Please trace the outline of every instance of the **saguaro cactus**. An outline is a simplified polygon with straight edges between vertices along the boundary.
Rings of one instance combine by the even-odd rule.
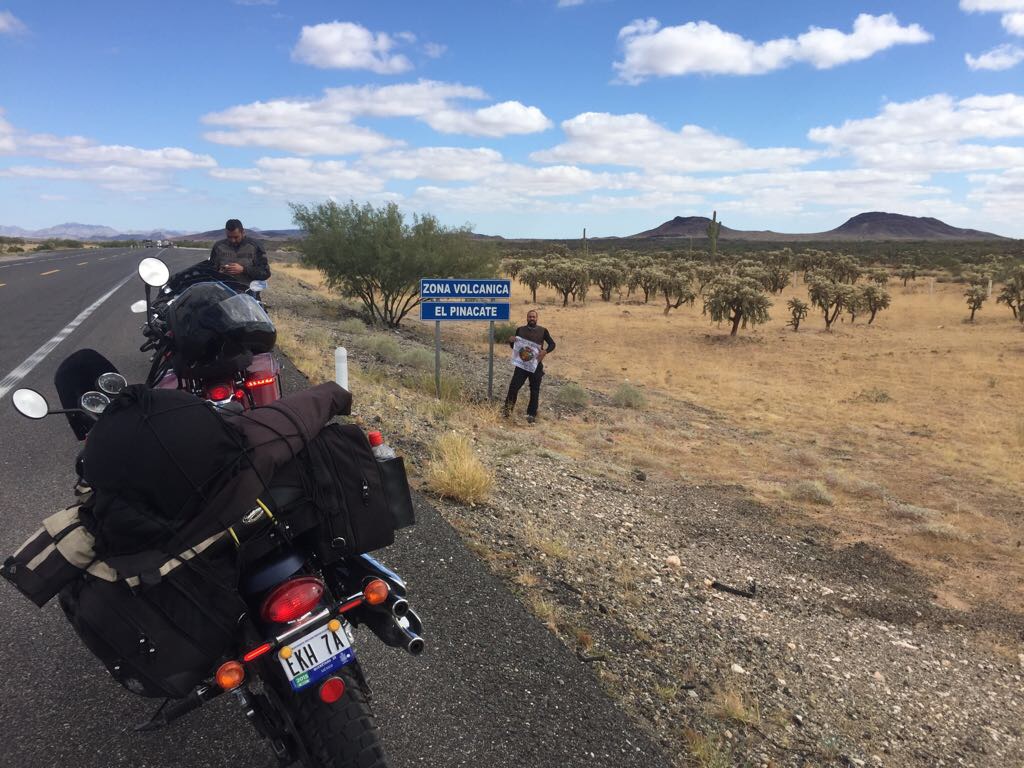
[[[717,260],[717,243],[722,224],[717,219],[717,211],[713,211],[713,215],[712,219],[707,226],[707,233],[710,243],[710,251],[712,261]]]

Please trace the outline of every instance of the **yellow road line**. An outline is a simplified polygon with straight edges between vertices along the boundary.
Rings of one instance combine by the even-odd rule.
[[[0,287],[3,287],[7,284],[1,283],[0,282]]]
[[[77,264],[79,266],[86,265],[89,263],[87,262],[81,262]]]
[[[59,269],[56,269],[41,273],[40,272],[40,276],[45,276],[50,275],[56,273],[60,271]]]

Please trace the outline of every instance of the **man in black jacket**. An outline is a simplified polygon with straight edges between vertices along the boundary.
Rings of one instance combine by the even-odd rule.
[[[529,379],[530,387],[530,397],[527,409],[527,421],[532,424],[536,419],[541,381],[544,374],[543,360],[556,346],[547,329],[538,325],[538,311],[530,310],[527,314],[527,324],[518,327],[514,336],[509,339],[509,346],[514,348],[517,335],[543,348],[537,353],[537,366],[535,371],[531,372],[519,366],[515,366],[503,410],[505,417],[510,416],[514,408],[518,393],[524,383]]]
[[[241,282],[269,279],[271,273],[264,249],[260,243],[246,235],[241,222],[237,219],[231,219],[226,222],[225,229],[226,237],[214,244],[209,259],[212,267],[218,271],[230,276]]]

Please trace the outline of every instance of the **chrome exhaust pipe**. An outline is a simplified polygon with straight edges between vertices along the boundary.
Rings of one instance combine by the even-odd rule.
[[[389,605],[392,615],[399,619],[407,615],[410,609],[408,601],[403,598],[395,598],[393,599],[389,599]]]
[[[405,647],[406,651],[413,655],[418,655],[424,651],[425,643],[423,639],[419,634],[422,630],[422,623],[417,615],[412,610],[407,608],[404,616],[395,620],[394,624],[406,640]]]

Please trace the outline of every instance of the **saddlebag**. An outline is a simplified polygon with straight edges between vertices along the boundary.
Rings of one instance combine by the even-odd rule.
[[[330,424],[322,429],[298,456],[275,473],[270,487],[262,497],[269,514],[262,515],[256,510],[231,531],[239,540],[244,562],[251,562],[275,548],[282,538],[302,538],[303,544],[314,550],[322,562],[332,562],[344,556],[367,553],[393,544],[395,530],[412,524],[416,521],[402,458],[377,461],[364,432],[356,425]]]
[[[119,683],[132,692],[143,696],[180,698],[189,694],[212,670],[228,650],[237,634],[237,624],[247,607],[237,592],[236,548],[224,534],[135,577],[110,581],[89,574],[65,587],[60,594],[60,604],[79,637]]]

